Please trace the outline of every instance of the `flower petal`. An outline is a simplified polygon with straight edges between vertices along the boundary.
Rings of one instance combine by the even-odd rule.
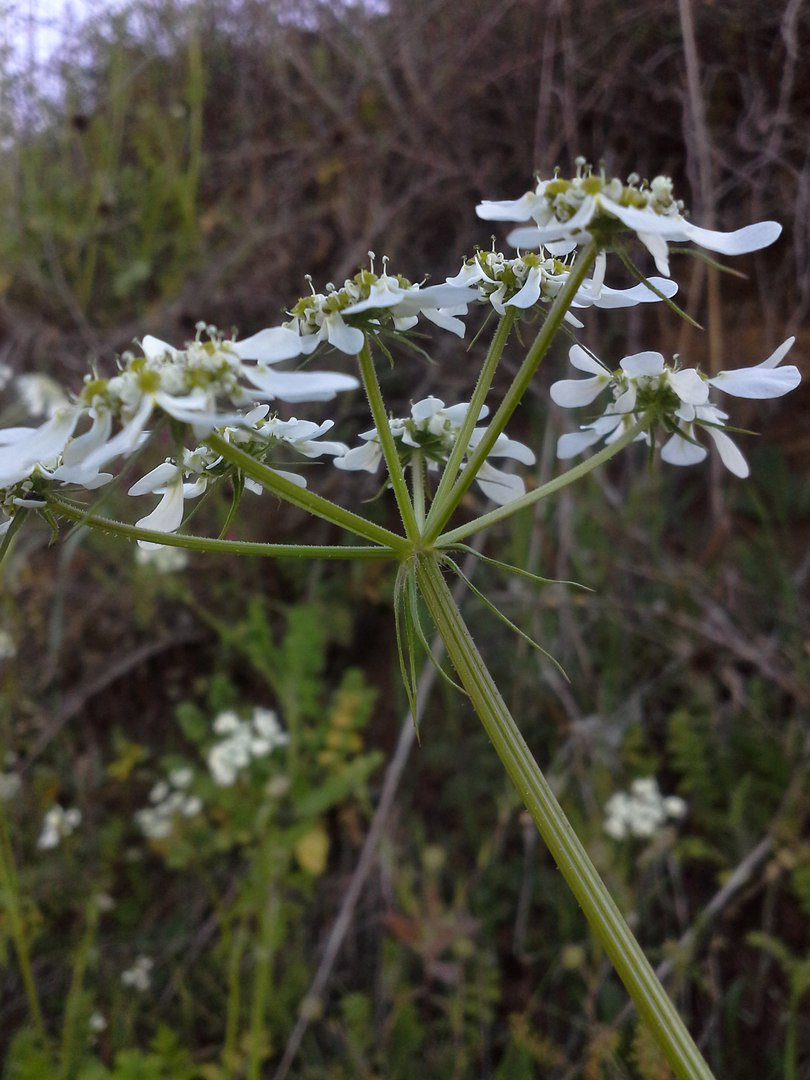
[[[646,376],[651,377],[662,375],[664,371],[665,363],[663,355],[654,351],[644,351],[621,359],[620,367],[627,376],[634,378]]]
[[[703,248],[728,255],[744,254],[767,247],[776,241],[782,232],[782,226],[774,221],[766,221],[752,224],[731,232],[722,232],[698,227],[687,221],[679,221],[679,229],[689,239]]]
[[[291,403],[310,401],[324,401],[333,399],[338,392],[354,389],[359,385],[355,377],[335,372],[280,372],[259,367],[251,367],[244,370],[245,377],[262,392],[262,396],[279,399]]]
[[[749,467],[744,457],[739,449],[729,436],[719,429],[708,426],[705,430],[714,441],[724,465],[736,476],[745,479],[749,474]]]
[[[674,433],[661,449],[661,459],[666,462],[678,466],[687,466],[699,463],[706,458],[707,452],[705,448],[684,438],[680,434]]]
[[[365,335],[360,329],[346,325],[339,314],[334,314],[326,317],[323,324],[326,326],[328,342],[341,351],[350,355],[357,355],[363,347]]]
[[[558,439],[557,448],[557,459],[565,460],[576,456],[602,438],[602,432],[590,429],[583,431],[565,434]]]
[[[694,406],[704,405],[708,402],[709,392],[709,382],[702,378],[695,369],[683,369],[671,373],[669,380],[670,384],[682,402]]]
[[[550,388],[550,395],[555,404],[567,408],[574,408],[589,404],[605,389],[610,380],[608,375],[598,375],[588,379],[562,380],[552,384]]]
[[[607,368],[580,345],[576,344],[569,349],[569,362],[577,369],[587,373],[606,376],[610,374]]]
[[[294,331],[285,327],[265,328],[252,336],[239,341],[230,342],[230,347],[240,359],[257,361],[261,363],[273,363],[297,357],[308,350],[302,337]]]
[[[797,387],[801,381],[799,369],[792,365],[786,367],[776,368],[758,365],[754,367],[725,371],[708,380],[711,385],[724,392],[739,397],[753,399],[763,399],[781,397]]]
[[[539,299],[541,290],[541,269],[535,266],[531,268],[523,286],[510,300],[505,303],[504,307],[510,306],[521,309],[527,309],[533,306]]]
[[[494,467],[485,461],[476,475],[476,482],[486,496],[498,505],[504,505],[525,494],[525,484],[521,477],[513,473],[508,473]]]
[[[485,200],[476,206],[476,214],[480,219],[493,221],[524,221],[532,218],[537,207],[541,202],[535,192],[529,191],[516,200],[503,200],[499,201]]]

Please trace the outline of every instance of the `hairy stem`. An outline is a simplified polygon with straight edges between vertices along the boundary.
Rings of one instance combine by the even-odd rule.
[[[514,785],[521,796],[558,867],[631,996],[638,1011],[660,1045],[676,1075],[683,1080],[713,1080],[711,1072],[576,835],[521,734],[480,655],[448,587],[435,557],[419,557],[416,573],[420,591],[467,693]]]

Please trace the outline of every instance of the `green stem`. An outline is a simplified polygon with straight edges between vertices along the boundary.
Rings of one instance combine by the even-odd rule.
[[[437,546],[447,546],[459,542],[469,535],[504,519],[530,506],[585,476],[617,454],[638,436],[650,422],[645,418],[636,423],[618,439],[578,465],[568,470],[542,486],[455,529],[441,535],[437,541]]]
[[[398,552],[386,547],[289,545],[227,540],[170,533],[147,529],[92,514],[83,508],[69,503],[53,496],[48,496],[48,502],[55,512],[76,523],[134,540],[143,540],[167,546],[208,553],[280,557],[343,559],[367,558],[373,559],[398,558]]]
[[[469,445],[470,436],[479,418],[480,412],[492,383],[494,374],[507,342],[517,314],[516,308],[509,308],[499,321],[485,360],[478,377],[468,410],[442,474],[428,517],[428,525],[432,525],[436,519],[443,516],[443,506],[456,479],[464,456]]]
[[[286,501],[313,514],[375,543],[403,553],[409,550],[409,544],[404,538],[304,488],[299,487],[271,468],[257,461],[248,454],[213,433],[205,440],[207,445],[226,460],[240,469],[243,473]]]
[[[358,358],[361,376],[391,482],[406,534],[410,540],[416,541],[420,534],[405,477],[402,464],[390,426],[376,373],[367,335]]]
[[[278,890],[278,884],[281,868],[278,864],[278,854],[272,845],[263,852],[262,885],[266,895],[262,898],[258,939],[254,952],[255,962],[251,999],[249,1042],[249,1053],[246,1074],[247,1080],[260,1080],[263,1062],[269,1050],[266,1038],[266,1015],[275,946],[277,924],[281,914],[281,902]]]
[[[417,451],[413,455],[411,461],[411,468],[413,499],[413,503],[417,526],[420,533],[424,529],[426,497],[425,486],[425,466],[422,453]]]
[[[419,557],[416,570],[420,591],[461,680],[511,780],[523,800],[556,863],[633,1000],[638,1011],[660,1045],[677,1076],[683,1080],[713,1080],[711,1072],[571,826],[513,719],[480,655],[434,557]]]
[[[17,877],[10,837],[4,811],[0,800],[0,902],[6,913],[10,934],[16,951],[22,979],[32,1019],[38,1036],[43,1046],[47,1046],[47,1034],[34,978],[25,923],[19,901],[19,883]]]
[[[467,465],[455,481],[449,494],[434,513],[429,514],[424,537],[425,544],[435,541],[476,476],[480,468],[520,402],[563,321],[568,310],[587,273],[593,264],[599,249],[596,241],[592,240],[575,261],[562,288],[556,297],[546,319],[484,435],[468,459]]]

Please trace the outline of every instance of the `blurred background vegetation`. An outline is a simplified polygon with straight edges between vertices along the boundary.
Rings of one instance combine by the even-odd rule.
[[[392,574],[385,566],[320,567],[193,557],[183,569],[138,562],[130,548],[76,531],[55,548],[37,531],[25,533],[2,568],[2,911],[0,926],[0,1029],[5,1078],[404,1078],[664,1078],[669,1075],[533,832],[464,699],[434,683],[420,730],[325,984],[308,991],[370,829],[404,717],[390,609]],[[478,199],[518,197],[533,177],[583,155],[620,175],[670,173],[698,222],[730,228],[771,216],[786,226],[778,245],[734,263],[749,280],[710,274],[699,260],[673,259],[683,304],[710,332],[697,332],[665,311],[589,312],[584,340],[607,360],[652,347],[709,367],[753,364],[795,332],[794,361],[807,372],[810,251],[809,6],[801,0],[657,3],[652,0],[390,0],[384,3],[137,0],[81,23],[67,21],[48,63],[20,63],[12,34],[32,13],[7,4],[0,104],[0,360],[17,375],[42,372],[76,389],[89,364],[109,372],[116,353],[147,332],[179,344],[201,319],[248,334],[279,321],[313,276],[319,286],[351,275],[372,248],[410,278],[440,281],[489,236],[473,213]],[[792,396],[733,418],[763,435],[746,440],[753,478],[743,483],[711,470],[664,472],[629,453],[572,497],[539,506],[486,538],[484,550],[551,577],[580,580],[595,592],[537,588],[476,569],[476,583],[566,665],[569,684],[469,600],[464,609],[531,745],[577,827],[719,1077],[810,1077],[810,707],[808,382]],[[384,384],[394,414],[430,392],[452,402],[468,396],[481,350],[436,337],[434,365],[403,356]],[[215,717],[234,711],[245,724],[256,707],[276,709],[291,742],[251,761],[231,787],[216,786],[206,768]],[[613,840],[603,831],[606,799],[645,775],[688,802],[685,820],[646,839]],[[204,811],[172,818],[167,836],[146,836],[133,816],[178,769]],[[509,433],[532,443],[548,476],[558,427],[541,383]],[[268,498],[243,504],[241,535],[282,541],[299,536],[303,518]],[[38,847],[45,813],[55,802],[81,810],[81,824],[52,849]],[[365,421],[360,399],[338,403],[339,433],[349,440]],[[324,470],[319,489],[346,503],[345,475]],[[19,424],[27,411],[8,383],[2,422]],[[306,524],[311,543],[335,542],[328,525]],[[200,531],[216,528],[217,506],[199,512]],[[19,941],[28,943],[30,981],[21,975]],[[367,508],[385,521],[392,509],[380,501]],[[562,369],[566,342],[545,367]]]

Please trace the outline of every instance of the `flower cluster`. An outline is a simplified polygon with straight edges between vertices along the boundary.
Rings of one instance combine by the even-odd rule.
[[[136,959],[132,967],[123,971],[120,977],[123,985],[143,993],[147,992],[151,987],[151,974],[154,964],[152,958],[141,954]]]
[[[428,470],[436,470],[448,459],[469,410],[469,403],[462,403],[447,407],[441,399],[429,397],[413,404],[410,417],[389,420],[389,426],[403,465],[417,458],[425,463]],[[486,461],[475,478],[483,493],[500,506],[524,494],[525,486],[521,477],[495,468]],[[373,428],[359,435],[365,445],[354,448],[335,460],[335,466],[346,471],[361,470],[376,472],[382,459],[382,448],[377,429]],[[512,458],[528,466],[535,462],[535,454],[524,444],[500,434],[488,456]],[[473,428],[469,443],[469,450],[475,450],[486,428]],[[489,411],[483,406],[477,419],[483,419]]]
[[[480,302],[488,303],[502,316],[508,307],[524,311],[540,303],[552,302],[564,285],[571,270],[571,266],[541,249],[538,253],[526,253],[510,259],[499,251],[478,251],[474,257],[465,261],[458,275],[446,279],[450,285],[476,288]],[[667,278],[652,277],[649,282],[653,289],[642,283],[627,289],[614,289],[604,285],[604,256],[598,262],[593,277],[584,281],[573,300],[572,307],[581,309],[593,306],[601,308],[617,308],[661,300],[662,296],[670,298],[677,292],[678,286]],[[564,317],[570,325],[581,328],[583,324],[569,310]]]
[[[164,545],[157,545],[152,548],[140,547],[136,550],[135,559],[137,566],[146,567],[161,575],[169,575],[182,572],[189,564],[189,554],[181,548],[168,547]]]
[[[136,522],[140,527],[169,532],[175,531],[183,520],[184,500],[198,497],[206,491],[209,484],[230,472],[230,466],[204,444],[192,450],[184,449],[182,465],[169,458],[130,487],[128,493],[133,496],[159,494],[161,498],[156,509]],[[217,430],[221,438],[245,451],[255,460],[264,463],[281,447],[311,460],[323,455],[339,456],[347,451],[344,443],[320,439],[335,425],[331,419],[319,424],[294,418],[283,420],[270,413],[269,405],[259,405],[246,414],[240,426],[228,426]],[[302,487],[306,487],[306,480],[298,474],[279,469],[273,469],[280,475]],[[247,490],[260,494],[262,488],[256,481],[245,477],[244,485]],[[159,546],[140,540],[142,548],[151,549]]]
[[[782,396],[798,386],[801,376],[796,366],[778,367],[795,341],[791,336],[765,360],[754,367],[728,370],[709,378],[698,369],[667,365],[660,352],[644,352],[625,357],[616,371],[611,371],[577,344],[570,349],[568,358],[574,367],[588,374],[590,378],[558,381],[551,386],[550,393],[555,404],[569,408],[591,404],[605,389],[610,389],[612,397],[603,414],[574,433],[560,436],[556,454],[563,459],[572,457],[601,440],[614,441],[640,421],[645,421],[648,428],[637,437],[650,442],[650,431],[660,425],[669,436],[661,449],[662,460],[675,465],[691,465],[703,460],[708,452],[697,440],[698,430],[704,430],[712,440],[725,466],[737,477],[746,477],[749,472],[747,463],[736,445],[723,430],[728,415],[709,401],[711,387],[742,398],[773,398]]]
[[[277,341],[279,328],[265,330],[242,341],[222,336],[215,328],[200,323],[194,340],[181,350],[147,335],[142,344],[142,355],[127,353],[121,358],[119,373],[110,379],[88,376],[79,397],[56,406],[46,422],[37,428],[23,427],[0,429],[0,504],[6,515],[0,526],[0,535],[8,529],[18,508],[42,508],[47,485],[75,485],[91,491],[109,482],[113,475],[105,470],[112,461],[137,451],[148,436],[146,427],[156,410],[170,417],[178,425],[187,425],[199,440],[219,428],[259,427],[253,434],[272,445],[282,440],[307,457],[316,425],[302,432],[267,422],[268,404],[256,406],[256,402],[278,399],[287,402],[324,401],[359,385],[355,377],[335,372],[279,372],[270,367],[279,360]],[[171,479],[164,468],[142,492],[171,487],[171,511],[183,507],[174,484],[179,470],[177,465]],[[201,470],[212,463],[202,460]]]
[[[214,782],[220,786],[232,786],[241,772],[250,765],[252,760],[266,757],[279,747],[286,745],[289,741],[289,736],[281,727],[275,712],[264,708],[255,707],[249,720],[244,720],[234,711],[221,712],[216,718],[213,725],[215,733],[223,737],[209,749],[207,756],[208,765]]]
[[[203,803],[199,797],[188,793],[188,789],[193,779],[193,774],[191,768],[183,767],[171,771],[166,780],[161,780],[153,786],[149,794],[149,805],[137,811],[134,816],[135,821],[145,836],[157,840],[165,839],[173,833],[178,818],[192,819],[201,813]]]
[[[772,221],[761,222],[727,233],[697,227],[685,218],[683,202],[674,198],[671,178],[658,176],[648,183],[633,173],[625,183],[617,178],[609,178],[602,172],[596,175],[583,159],[578,159],[575,177],[565,179],[556,174],[551,180],[538,180],[536,187],[516,200],[484,201],[477,208],[477,215],[486,220],[536,222],[533,226],[514,229],[507,240],[516,247],[536,247],[544,244],[555,254],[567,253],[596,234],[602,244],[609,244],[616,231],[631,230],[650,252],[660,273],[669,277],[667,241],[691,241],[706,249],[728,255],[744,254],[771,245],[781,233],[781,225]]]
[[[63,839],[71,835],[78,827],[81,822],[82,816],[81,811],[77,808],[64,809],[60,804],[56,804],[46,812],[42,830],[37,842],[37,847],[42,850],[52,849],[58,846]]]
[[[387,271],[387,260],[383,258],[383,274],[374,273],[374,254],[370,252],[371,268],[361,270],[339,288],[330,282],[323,293],[313,292],[299,300],[289,313],[291,319],[273,331],[277,360],[310,354],[324,341],[348,355],[356,355],[362,350],[366,332],[377,333],[386,328],[404,332],[416,325],[420,315],[437,325],[463,337],[465,326],[457,316],[467,314],[467,305],[477,298],[472,290],[446,284],[424,287],[400,275],[390,275]]]
[[[622,840],[629,837],[649,838],[669,820],[679,820],[685,816],[687,809],[685,801],[677,796],[663,796],[654,777],[634,779],[629,792],[617,792],[606,802],[604,829],[614,840]]]
[[[16,797],[21,790],[22,782],[20,775],[15,769],[17,762],[17,754],[12,751],[7,751],[4,757],[3,767],[0,771],[0,801],[10,801]]]

